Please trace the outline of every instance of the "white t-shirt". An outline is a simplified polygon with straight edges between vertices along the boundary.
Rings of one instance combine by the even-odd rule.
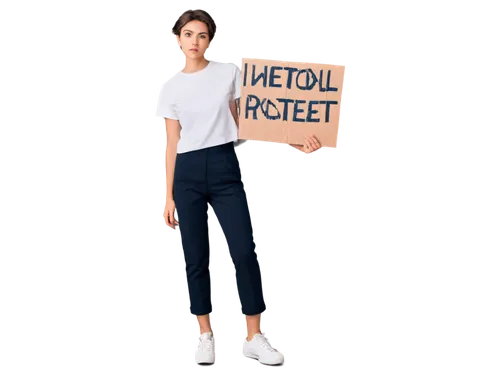
[[[238,128],[229,107],[230,101],[240,97],[241,72],[238,66],[233,63],[224,63],[209,60],[209,64],[201,70],[193,73],[185,73],[180,71],[168,80],[161,88],[157,107],[156,116],[179,120],[181,128],[180,133],[180,139],[177,146],[177,153],[182,153],[226,143],[238,141]]]

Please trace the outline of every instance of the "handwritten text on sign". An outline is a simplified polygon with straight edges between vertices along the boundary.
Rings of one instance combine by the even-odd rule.
[[[256,65],[252,64],[250,74],[248,74],[248,63],[244,63],[243,86],[256,87],[254,86],[282,88],[284,84],[287,89],[322,92],[333,91],[337,91],[339,88],[330,86],[331,78],[331,70],[320,69],[318,76],[312,69],[299,69],[294,67],[273,65],[271,66],[264,65],[262,71],[256,71]],[[289,106],[292,107],[293,113],[291,121],[295,122],[329,122],[330,116],[330,106],[339,104],[334,100],[311,100],[280,98],[271,99],[267,98],[260,98],[253,94],[248,94],[246,99],[244,115],[247,120],[250,114],[254,120],[259,119],[258,112],[261,112],[268,120],[279,120],[290,121],[288,118]],[[324,118],[322,119],[313,116],[319,111],[313,106],[320,106],[325,105]],[[274,107],[271,111],[269,107]]]

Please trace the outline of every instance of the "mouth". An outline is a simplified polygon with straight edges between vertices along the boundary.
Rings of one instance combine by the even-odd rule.
[[[188,51],[193,51],[197,52],[199,50],[197,49],[191,49]]]

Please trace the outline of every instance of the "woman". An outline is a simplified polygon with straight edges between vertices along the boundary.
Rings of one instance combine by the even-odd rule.
[[[209,14],[202,10],[187,10],[177,21],[172,30],[186,58],[185,68],[174,75],[162,86],[157,108],[157,116],[165,117],[167,136],[166,167],[167,175],[167,198],[164,215],[167,225],[174,229],[179,224],[186,266],[191,313],[197,316],[200,328],[200,337],[195,357],[196,363],[215,363],[214,338],[210,323],[209,314],[212,310],[210,295],[209,247],[207,215],[208,203],[212,206],[226,237],[233,262],[235,266],[238,291],[243,313],[246,317],[248,336],[244,339],[243,354],[266,364],[282,364],[284,356],[271,345],[260,329],[260,315],[266,308],[263,297],[260,269],[255,251],[250,216],[238,161],[234,147],[246,141],[238,139],[238,123],[241,71],[235,64],[217,62],[205,59],[204,54],[215,34],[216,26]],[[305,145],[291,145],[304,152],[309,153],[321,147],[316,137],[305,137]],[[179,222],[173,216],[177,208]]]

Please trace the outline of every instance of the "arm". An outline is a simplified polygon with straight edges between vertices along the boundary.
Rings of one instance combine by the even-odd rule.
[[[239,98],[235,100],[231,100],[229,103],[229,109],[230,109],[237,127],[239,128],[240,126],[239,120],[240,106],[240,98]],[[288,146],[293,148],[300,152],[304,153],[304,145],[288,145]]]
[[[288,144],[291,146],[303,152],[304,152],[303,149],[303,145],[293,144]]]
[[[238,99],[232,100],[230,102],[230,109],[233,116],[235,122],[238,128],[239,128],[239,119],[240,107],[239,109],[240,103],[240,98],[236,98]]]
[[[239,130],[240,124],[239,120],[240,108],[240,98],[236,99],[229,102],[229,109],[231,109],[231,114],[233,115],[234,121]],[[240,147],[246,143],[246,140],[240,139],[238,139],[235,143],[236,148]]]
[[[167,168],[167,153],[166,144],[165,144],[167,140],[167,120],[163,119],[161,123],[163,127],[163,137],[164,141],[163,146],[163,162],[162,166],[164,174],[163,185],[163,193],[166,194],[167,190],[167,180],[165,176],[166,176]]]
[[[167,138],[166,157],[166,182],[167,192],[166,194],[167,200],[173,199],[173,181],[174,175],[175,165],[177,154],[177,145],[180,138],[180,125],[179,120],[174,120],[165,117]]]
[[[238,128],[239,128],[239,124],[240,104],[240,98],[236,98],[238,99],[233,100],[230,102],[230,106],[231,112]],[[290,144],[290,146],[294,147],[300,151],[305,152],[303,148],[304,148],[303,145],[295,144]],[[235,142],[235,146],[238,146],[247,141],[243,139],[239,139]]]

